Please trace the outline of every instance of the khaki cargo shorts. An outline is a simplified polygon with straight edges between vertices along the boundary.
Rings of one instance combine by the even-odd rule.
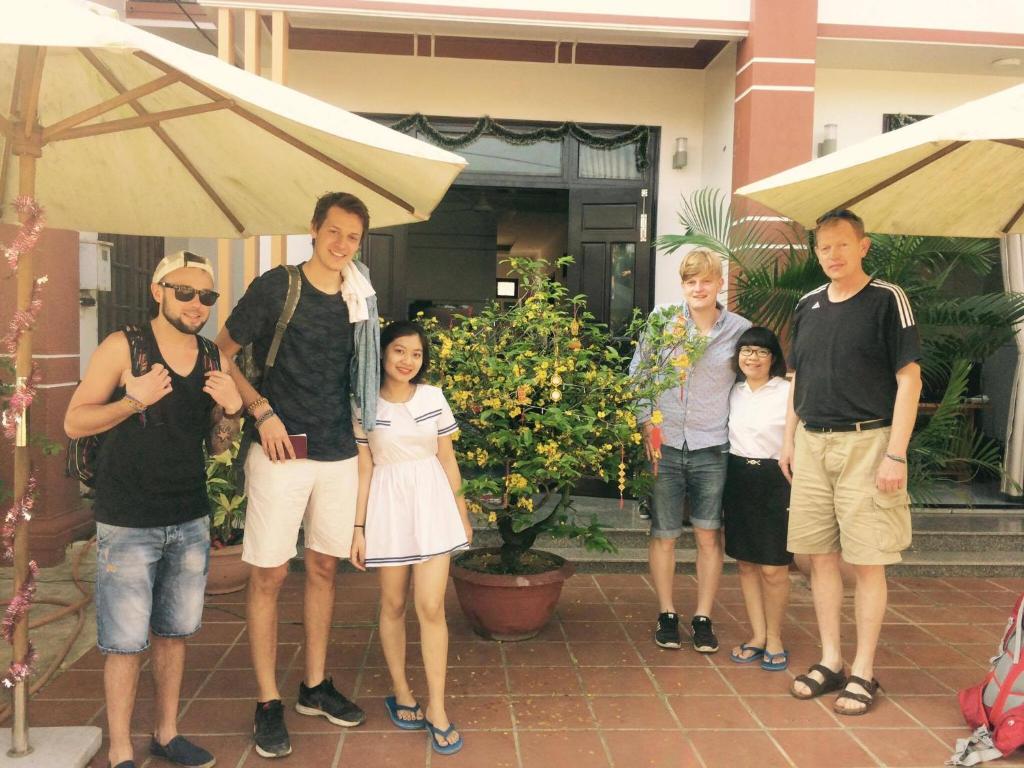
[[[900,553],[911,544],[911,524],[907,489],[883,493],[875,487],[875,474],[887,447],[891,431],[888,427],[873,430],[829,433],[807,432],[800,423],[796,433],[787,549],[796,554],[824,554],[839,551],[848,563],[856,565],[884,565],[902,561]]]

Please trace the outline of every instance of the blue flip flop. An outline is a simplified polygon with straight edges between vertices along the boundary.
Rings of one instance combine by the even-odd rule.
[[[770,653],[766,651],[763,655],[761,663],[761,669],[768,671],[782,671],[788,668],[788,651],[782,650],[781,652],[775,653]]]
[[[765,654],[765,649],[743,643],[739,647],[741,653],[745,651],[753,651],[754,653],[750,656],[740,656],[734,653],[730,653],[730,658],[734,663],[741,664],[747,664],[754,663],[762,659]]]
[[[405,730],[422,730],[426,728],[426,722],[418,703],[411,706],[402,705],[398,704],[394,696],[387,696],[384,701],[391,720],[396,727]],[[412,713],[420,712],[421,716],[411,720],[399,718],[399,711],[413,712]]]
[[[436,727],[427,720],[424,720],[425,726],[430,734],[431,746],[436,753],[443,755],[450,755],[459,751],[463,746],[463,738],[461,732],[457,741],[451,744],[441,745],[436,738],[439,737],[446,739],[457,729],[454,723],[450,723],[449,727],[443,731]]]

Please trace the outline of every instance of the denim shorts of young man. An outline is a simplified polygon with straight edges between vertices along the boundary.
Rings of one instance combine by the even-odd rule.
[[[195,634],[201,625],[210,548],[209,517],[204,516],[181,524],[159,527],[133,528],[97,523],[97,550],[96,599],[98,646],[103,653],[136,654],[148,649],[150,632],[160,637],[183,638]]]
[[[678,449],[668,446],[662,446],[653,492],[653,505],[650,536],[654,538],[677,539],[683,531],[684,503],[688,497],[690,504],[690,519],[693,527],[715,531],[723,526],[722,502],[727,470],[729,445],[727,443],[696,450]]]

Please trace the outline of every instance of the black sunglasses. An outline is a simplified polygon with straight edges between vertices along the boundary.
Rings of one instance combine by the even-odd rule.
[[[161,287],[173,289],[175,297],[178,301],[185,302],[189,302],[198,294],[201,304],[208,307],[214,306],[219,297],[219,293],[215,291],[207,289],[199,289],[189,286],[174,284],[161,281],[158,283]]]
[[[816,221],[817,226],[832,220],[844,220],[858,223],[863,227],[863,220],[855,213],[848,209],[837,209],[828,212],[819,217]]]

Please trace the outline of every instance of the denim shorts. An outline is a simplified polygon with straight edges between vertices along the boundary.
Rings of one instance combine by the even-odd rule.
[[[99,648],[103,653],[134,654],[145,651],[149,646],[149,634],[170,638],[187,637],[197,632],[201,625],[210,548],[209,515],[182,524],[162,527],[134,528],[97,523],[97,565],[95,597]]]
[[[685,448],[679,449],[662,445],[657,476],[654,483],[651,534],[653,538],[677,539],[682,534],[685,500],[689,500],[691,521],[694,527],[711,530],[719,529],[722,525],[722,502],[730,447],[726,444],[691,451]]]

